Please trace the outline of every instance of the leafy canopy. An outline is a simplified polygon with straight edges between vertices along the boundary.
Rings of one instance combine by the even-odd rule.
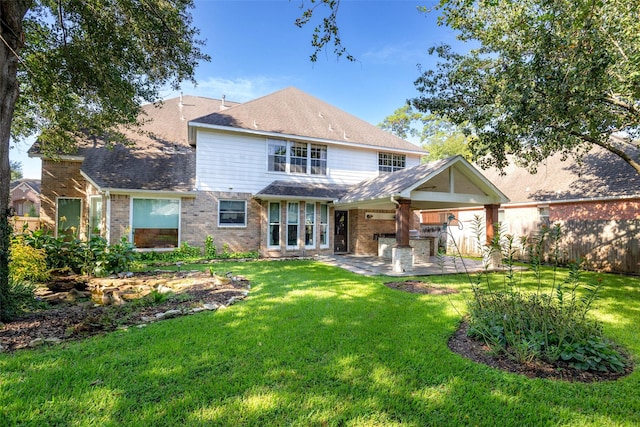
[[[402,107],[396,109],[392,115],[385,117],[385,119],[377,126],[403,139],[418,138],[421,145],[429,153],[425,157],[426,161],[437,160],[457,155],[461,155],[467,159],[471,159],[468,143],[470,138],[462,132],[459,127],[447,120],[431,114],[418,113],[411,105],[407,104]]]
[[[533,170],[541,160],[559,151],[565,158],[572,154],[577,160],[595,144],[601,146],[624,159],[640,173],[637,156],[629,153],[637,149],[633,140],[638,136],[640,126],[640,3],[634,0],[442,0],[438,8],[442,13],[439,23],[459,31],[459,39],[473,46],[466,54],[456,53],[448,46],[437,46],[430,53],[439,55],[440,61],[435,69],[425,71],[415,83],[421,95],[411,101],[418,110],[447,117],[455,124],[466,127],[467,134],[474,135],[470,146],[475,159],[483,166],[506,167],[510,153],[516,155],[523,164]],[[614,134],[623,136],[619,138],[610,138]]]
[[[18,76],[20,92],[13,119],[12,136],[19,137],[38,133],[44,151],[73,150],[75,143],[72,137],[85,134],[106,137],[117,124],[133,125],[137,123],[141,103],[157,101],[159,90],[167,87],[178,88],[181,81],[193,79],[195,68],[200,60],[209,60],[198,48],[204,43],[197,39],[198,30],[191,26],[192,19],[189,10],[193,5],[191,0],[42,0],[33,2],[23,21],[24,39]],[[111,137],[117,139],[118,133],[110,133]]]

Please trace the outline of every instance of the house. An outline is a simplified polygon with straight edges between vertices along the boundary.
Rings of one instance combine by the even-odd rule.
[[[512,162],[504,171],[504,175],[494,169],[481,171],[484,175],[507,195],[511,202],[502,205],[499,211],[499,219],[505,232],[516,236],[529,236],[536,233],[542,225],[561,224],[564,233],[560,255],[563,261],[584,259],[590,268],[601,270],[640,274],[640,175],[622,159],[595,145],[578,164],[571,159],[563,160],[560,154],[554,155],[538,166],[536,173],[532,174]],[[474,215],[483,215],[482,211],[475,209],[450,211],[441,210],[422,213],[422,222],[440,222],[451,213],[462,223],[462,231],[455,227],[451,227],[457,235],[458,244],[465,253],[473,253],[473,239],[470,235],[471,221]],[[639,152],[632,153],[637,159]]]
[[[398,269],[410,268],[413,261],[406,238],[417,223],[412,209],[436,206],[489,206],[497,214],[497,205],[508,200],[471,165],[459,157],[427,166],[419,164],[425,152],[418,147],[297,89],[291,87],[242,104],[191,96],[168,100],[160,107],[149,105],[143,107],[147,119],[141,130],[125,130],[130,143],[109,148],[92,136],[80,142],[77,152],[54,160],[43,156],[38,142],[30,150],[31,155],[42,157],[42,219],[56,233],[79,233],[82,238],[99,232],[113,242],[125,237],[142,250],[159,250],[175,248],[184,242],[194,246],[203,246],[206,237],[211,236],[216,246],[239,252],[257,251],[264,257],[305,256],[336,253],[377,254],[378,236],[394,234],[399,246]]]
[[[9,207],[13,209],[15,215],[20,216],[26,216],[37,217],[40,209],[40,180],[30,179],[18,179],[10,183],[10,200]]]

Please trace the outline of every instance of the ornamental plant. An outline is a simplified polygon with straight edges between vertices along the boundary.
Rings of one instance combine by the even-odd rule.
[[[559,223],[551,227],[543,226],[537,234],[529,239],[521,239],[535,283],[535,291],[528,291],[515,261],[517,252],[522,251],[513,236],[499,233],[490,245],[481,245],[482,233],[476,233],[476,242],[488,260],[494,251],[500,251],[504,269],[499,281],[495,280],[497,276],[490,273],[487,268],[472,280],[472,298],[468,301],[469,319],[469,335],[482,340],[497,353],[505,354],[521,362],[527,362],[537,359],[553,363],[563,361],[575,368],[583,370],[622,372],[629,362],[616,345],[604,336],[602,324],[589,316],[601,288],[601,279],[585,280],[580,260],[570,262],[568,275],[564,279],[560,278],[558,266],[560,261],[559,250],[562,228]],[[482,219],[477,216],[474,220],[474,230],[482,230]],[[551,271],[543,265],[546,259],[550,262]]]

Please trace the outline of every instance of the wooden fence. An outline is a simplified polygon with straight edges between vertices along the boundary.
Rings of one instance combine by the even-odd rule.
[[[586,268],[592,270],[633,274],[640,274],[640,220],[597,220],[593,221],[575,220],[559,221],[562,227],[563,236],[560,242],[560,257],[562,262],[567,262],[579,259],[584,260]],[[460,230],[453,228],[454,241],[462,255],[480,255],[476,248],[476,238],[471,232],[468,226]],[[518,239],[521,235],[530,234],[530,230],[538,230],[539,224],[522,224],[508,231]],[[454,249],[450,240],[449,245],[449,252]],[[520,259],[525,256],[524,251],[520,251]],[[518,230],[527,232],[518,233]]]

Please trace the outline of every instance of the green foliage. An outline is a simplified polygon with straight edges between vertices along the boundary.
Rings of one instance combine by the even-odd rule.
[[[469,137],[462,132],[462,127],[456,126],[450,121],[432,114],[424,114],[416,111],[411,105],[408,104],[395,110],[391,116],[387,116],[378,126],[404,139],[417,136],[424,149],[429,152],[424,160],[431,161],[461,155],[467,159],[471,160],[471,154],[469,150]]]
[[[207,235],[206,239],[205,240],[205,256],[207,259],[211,259],[216,258],[217,253],[217,249],[214,243],[213,238],[211,235]]]
[[[46,257],[46,252],[42,249],[37,249],[27,244],[21,236],[18,236],[12,240],[10,249],[9,276],[14,283],[18,283],[26,281],[37,282],[44,282],[49,279]]]
[[[520,163],[532,170],[545,158],[556,153],[579,160],[595,143],[624,159],[640,173],[640,166],[636,159],[627,155],[624,150],[636,144],[632,140],[639,135],[640,121],[637,104],[640,99],[640,24],[636,0],[591,1],[587,0],[524,0],[516,2],[507,0],[482,0],[475,2],[464,0],[443,0],[438,8],[441,12],[440,23],[458,31],[459,39],[474,47],[467,52],[454,52],[450,46],[434,46],[429,53],[437,55],[440,61],[435,68],[425,71],[415,84],[421,95],[411,101],[420,112],[436,114],[447,118],[473,136],[470,147],[474,158],[483,166],[495,166],[502,169],[511,162],[510,155],[515,155]],[[610,136],[617,131],[626,131],[630,136],[612,143]]]
[[[46,255],[46,262],[48,270],[59,269],[69,269],[77,274],[81,273],[100,277],[127,271],[130,267],[131,262],[135,259],[134,246],[123,238],[118,244],[108,245],[105,238],[98,236],[93,236],[88,242],[75,238],[70,239],[66,236],[56,237],[42,229],[39,229],[23,235],[24,242],[35,249],[44,251]]]
[[[3,306],[5,320],[10,320],[14,318],[18,315],[26,311],[42,308],[43,304],[35,298],[34,291],[35,289],[33,285],[27,282],[17,281],[10,279],[9,280],[8,294],[9,293],[8,303]]]
[[[536,282],[536,291],[532,293],[521,289],[515,266],[515,255],[518,251],[513,236],[498,236],[504,269],[502,274],[503,279],[501,284],[492,283],[493,276],[485,271],[473,283],[473,297],[468,304],[470,323],[469,334],[483,340],[497,352],[505,353],[523,363],[538,359],[555,362],[561,359],[577,369],[620,372],[625,369],[627,362],[625,357],[603,334],[601,324],[588,316],[601,288],[601,278],[585,283],[582,278],[580,262],[572,262],[566,280],[557,281],[559,253],[558,248],[562,232],[559,224],[550,229],[544,226],[538,235],[528,241],[529,266]],[[551,261],[553,266],[549,289],[544,290],[541,266],[545,258]],[[496,243],[484,246],[483,251],[490,252],[496,249]],[[545,248],[551,248],[552,253],[545,257]],[[482,232],[478,231],[476,238],[479,242]],[[481,229],[477,224],[474,230]]]
[[[22,164],[21,162],[17,161],[10,161],[10,169],[11,181],[17,180],[22,178],[23,177]]]

